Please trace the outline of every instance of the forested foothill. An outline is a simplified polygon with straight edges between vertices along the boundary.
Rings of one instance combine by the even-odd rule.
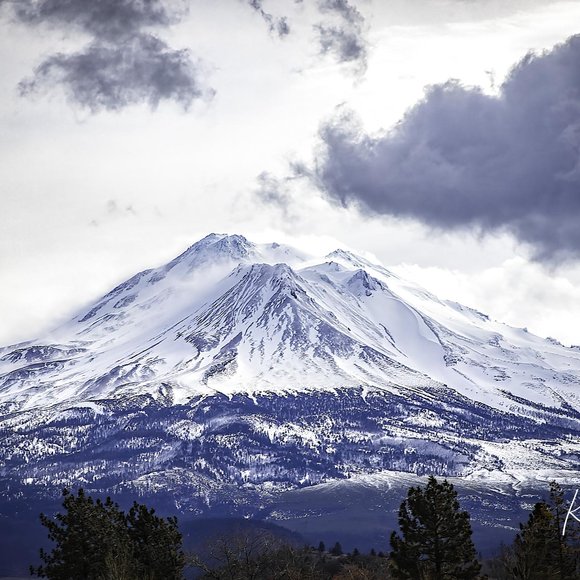
[[[177,580],[185,578],[199,578],[205,580],[380,580],[494,580],[572,580],[580,578],[580,527],[574,517],[566,517],[570,508],[562,489],[555,481],[550,484],[546,500],[536,503],[511,544],[503,546],[498,554],[490,558],[482,558],[473,542],[470,514],[461,508],[454,486],[446,480],[440,482],[431,475],[425,486],[410,487],[398,511],[398,529],[391,533],[389,545],[344,551],[339,540],[328,546],[321,540],[316,546],[301,545],[298,538],[280,536],[275,529],[240,527],[207,539],[194,550],[184,550],[182,535],[176,517],[161,517],[151,508],[136,502],[125,512],[111,499],[95,499],[80,489],[75,493],[64,489],[61,511],[52,517],[41,513],[40,520],[47,532],[52,548],[40,550],[40,562],[29,567],[32,575],[53,580]]]

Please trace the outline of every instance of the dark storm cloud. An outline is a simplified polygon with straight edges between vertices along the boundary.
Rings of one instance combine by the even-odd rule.
[[[34,76],[21,82],[19,88],[22,95],[38,92],[48,87],[59,85],[63,87],[69,100],[93,112],[104,110],[118,110],[130,105],[145,102],[154,108],[163,100],[173,100],[187,109],[195,98],[202,97],[203,91],[196,78],[196,73],[188,50],[173,50],[157,37],[146,34],[137,34],[114,44],[91,43],[82,51],[70,54],[56,54],[49,57],[35,70]]]
[[[337,23],[323,22],[315,25],[315,29],[318,33],[321,54],[332,54],[339,62],[354,63],[360,71],[366,70],[367,56],[367,43],[364,32],[365,20],[361,13],[347,0],[320,0],[317,5],[321,13],[335,17]]]
[[[250,7],[252,8],[261,16],[268,26],[270,32],[276,34],[280,37],[288,36],[290,29],[286,17],[275,17],[264,10],[262,0],[247,0]]]
[[[479,232],[508,231],[531,246],[538,260],[557,260],[580,256],[580,66],[580,36],[575,36],[552,50],[539,55],[528,55],[511,71],[498,96],[488,96],[476,88],[467,88],[453,81],[429,88],[424,99],[412,108],[392,131],[376,135],[366,135],[353,115],[344,114],[321,128],[321,149],[311,176],[331,199],[347,206],[354,205],[369,213],[416,219],[432,227],[449,230],[470,228]]]
[[[179,18],[178,4],[166,1],[156,0],[52,0],[26,1],[15,4],[14,9],[16,15],[20,21],[31,24],[47,23],[52,25],[66,27],[75,26],[101,39],[114,40],[139,32],[143,27],[158,26],[167,26]]]
[[[78,52],[50,54],[36,69],[32,78],[23,80],[19,86],[21,94],[26,95],[61,86],[71,102],[93,112],[104,110],[119,110],[132,104],[147,103],[154,109],[163,99],[175,101],[187,109],[193,101],[212,92],[205,91],[199,78],[199,72],[188,50],[175,50],[148,29],[155,27],[166,27],[180,20],[186,12],[186,2],[178,0],[24,0],[13,5],[13,13],[20,22],[31,26],[44,24],[56,27],[65,32],[76,28],[92,36],[92,41]]]

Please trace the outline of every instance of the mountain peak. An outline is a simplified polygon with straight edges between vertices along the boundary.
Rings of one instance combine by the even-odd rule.
[[[238,260],[242,260],[249,257],[255,250],[255,245],[246,239],[244,236],[235,234],[234,235],[211,233],[192,245],[186,250],[170,262],[167,269],[170,269],[180,263],[188,263],[190,268],[196,267],[204,263],[219,261],[225,259]]]
[[[274,289],[292,291],[298,287],[298,281],[299,277],[293,269],[286,264],[282,263],[271,264],[261,263],[257,263],[250,266],[244,266],[240,265],[234,272],[245,271],[245,279],[249,281],[253,284],[261,287],[270,284]]]
[[[345,263],[358,269],[362,269],[371,268],[380,272],[384,276],[391,278],[397,278],[397,276],[378,263],[374,263],[352,252],[340,248],[333,251],[325,256],[326,259],[335,260]]]
[[[204,248],[213,248],[219,250],[225,250],[229,249],[247,254],[248,249],[255,246],[242,235],[236,234],[227,234],[211,233],[206,236],[188,248],[185,253],[187,253],[193,250],[198,251]]]
[[[326,255],[326,259],[335,260],[341,261],[342,263],[346,263],[350,266],[355,266],[357,269],[362,268],[372,264],[369,261],[349,251],[339,248],[330,253]]]
[[[229,390],[242,389],[238,380],[247,385],[301,386],[304,380],[331,385],[369,385],[385,389],[396,379],[401,385],[416,385],[418,373],[428,381],[444,385],[475,400],[510,406],[513,397],[547,406],[580,405],[574,387],[580,372],[579,352],[553,343],[546,355],[545,342],[505,327],[472,310],[436,298],[420,288],[399,279],[380,265],[338,248],[319,263],[320,257],[305,259],[298,250],[278,244],[254,244],[241,235],[212,233],[201,239],[167,265],[132,276],[60,330],[58,345],[49,340],[37,343],[50,349],[22,353],[6,350],[0,360],[0,405],[7,400],[13,405],[17,391],[22,405],[42,404],[50,397],[57,401],[103,397],[122,392],[144,382],[153,390],[157,384],[170,385],[176,398],[203,391],[206,385],[200,378],[207,368],[222,364],[225,353],[234,352],[230,341],[239,336],[236,378],[227,374]],[[64,380],[71,389],[46,391],[40,386]],[[295,373],[290,379],[287,365],[282,360],[292,364]],[[528,375],[527,365],[533,365],[533,376]]]
[[[359,268],[355,272],[351,277],[348,282],[349,287],[356,288],[364,292],[368,295],[370,295],[372,291],[379,289],[384,289],[384,285],[377,279],[369,275],[366,270]]]

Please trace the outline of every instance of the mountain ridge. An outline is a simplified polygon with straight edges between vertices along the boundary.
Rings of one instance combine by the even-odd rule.
[[[57,486],[81,484],[96,490],[132,489],[144,494],[154,489],[173,493],[182,506],[201,513],[219,505],[252,511],[287,490],[389,471],[517,482],[551,477],[580,482],[576,464],[580,449],[580,351],[502,324],[473,309],[439,298],[370,261],[342,249],[317,258],[279,244],[254,244],[242,236],[210,234],[166,264],[139,273],[120,284],[44,339],[0,348],[0,435],[6,443],[0,454],[0,481],[19,492],[53,493]]]
[[[40,340],[0,349],[0,403],[16,393],[8,385],[54,371],[62,382],[63,371],[72,370],[85,353],[93,364],[100,359],[106,372],[122,375],[126,382],[151,380],[164,366],[163,380],[182,369],[184,376],[206,368],[198,382],[203,385],[231,367],[239,366],[227,383],[256,381],[256,390],[268,370],[276,373],[275,362],[297,363],[287,353],[298,353],[306,369],[329,377],[325,384],[383,386],[389,382],[379,376],[369,361],[401,380],[397,370],[404,366],[409,378],[417,374],[475,397],[476,385],[484,379],[488,390],[476,396],[488,402],[491,395],[500,403],[505,391],[521,398],[555,407],[565,404],[580,409],[580,396],[565,385],[580,381],[580,356],[577,351],[495,322],[475,310],[450,301],[442,301],[420,287],[403,281],[385,268],[343,250],[335,250],[318,262],[279,244],[255,245],[240,235],[210,234],[164,265],[134,274],[55,332],[62,339],[60,345]],[[275,260],[284,252],[299,263],[293,267]],[[127,375],[122,368],[141,360],[143,365]],[[102,396],[103,392],[83,389],[85,396]],[[105,371],[101,377],[87,376],[85,386],[92,380],[104,382]],[[513,383],[513,391],[497,383]],[[259,364],[257,369],[248,368],[247,362]],[[241,362],[249,376],[242,378]],[[313,376],[309,379],[320,387],[320,381]],[[272,364],[266,369],[266,353]],[[559,385],[557,394],[549,383]],[[543,353],[552,350],[548,361]],[[25,360],[32,364],[17,366]],[[188,382],[193,395],[197,392]]]

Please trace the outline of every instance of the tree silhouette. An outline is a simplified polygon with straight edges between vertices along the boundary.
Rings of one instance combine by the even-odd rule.
[[[340,542],[337,541],[330,551],[331,554],[335,556],[339,556],[343,554],[342,546],[341,546]]]
[[[177,525],[177,521],[175,517],[164,519],[156,515],[154,509],[150,509],[135,502],[126,516],[127,527],[136,565],[136,571],[139,578],[148,577],[161,580],[176,580],[182,577],[182,573],[185,563],[185,556],[181,549],[182,537]]]
[[[65,489],[63,493],[63,511],[52,518],[44,514],[40,515],[41,522],[48,530],[48,538],[55,544],[51,552],[40,550],[42,565],[30,568],[31,574],[54,580],[69,580],[73,579],[100,580],[104,578],[121,577],[127,580],[176,580],[182,577],[185,559],[181,549],[181,536],[174,518],[164,519],[157,516],[145,506],[135,503],[128,514],[120,510],[118,505],[109,498],[103,502],[99,499],[95,500],[80,489],[76,495]]]
[[[468,580],[478,578],[481,566],[477,560],[475,548],[471,538],[472,532],[468,513],[460,510],[457,493],[449,482],[438,483],[435,477],[431,476],[425,488],[419,487],[409,489],[406,500],[402,502],[399,511],[399,523],[401,535],[393,532],[391,536],[392,558],[395,577],[404,580]]]
[[[81,489],[76,496],[65,489],[63,493],[63,506],[65,511],[52,518],[44,514],[40,515],[41,522],[48,530],[48,538],[56,544],[52,552],[40,551],[40,556],[44,564],[38,567],[30,567],[31,574],[56,580],[74,578],[81,578],[89,580],[97,579],[105,575],[107,558],[119,547],[128,545],[128,534],[123,522],[123,516],[117,505],[108,497],[105,502],[95,501]]]
[[[562,491],[559,485],[553,481],[550,485],[550,497],[549,502],[539,502],[535,504],[533,510],[525,524],[520,524],[520,530],[506,559],[506,567],[513,578],[520,580],[542,580],[546,579],[563,580],[572,580],[579,577],[576,571],[576,552],[570,544],[570,536],[574,536],[574,530],[572,525],[566,536],[562,535],[564,519],[567,511]]]

